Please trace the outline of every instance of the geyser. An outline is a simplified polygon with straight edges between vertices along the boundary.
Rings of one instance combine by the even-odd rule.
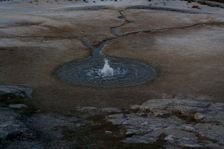
[[[97,47],[93,47],[87,39],[83,39],[82,42],[85,46],[91,49],[92,53],[91,57],[81,60],[77,61],[73,61],[64,65],[57,70],[57,74],[59,78],[68,82],[74,85],[90,86],[95,87],[116,87],[133,86],[145,83],[152,80],[156,78],[156,71],[150,66],[143,63],[138,62],[134,60],[111,57],[105,56],[101,53],[102,48],[104,47],[107,41],[100,43]]]
[[[111,68],[109,64],[108,59],[104,59],[104,63],[105,61],[104,66],[103,68],[99,70],[101,75],[104,77],[108,77],[109,75],[109,77],[114,75],[114,71],[113,68]]]

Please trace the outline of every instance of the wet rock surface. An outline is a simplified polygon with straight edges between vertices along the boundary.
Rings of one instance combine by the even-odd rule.
[[[165,146],[181,147],[196,148],[222,148],[224,143],[223,136],[224,127],[223,118],[223,110],[224,103],[215,103],[204,101],[193,100],[173,99],[156,99],[154,100],[150,100],[138,106],[136,105],[131,107],[132,112],[125,114],[116,114],[107,116],[107,119],[115,125],[119,125],[123,126],[126,130],[126,138],[122,141],[129,143],[154,143],[162,140]]]
[[[30,87],[19,85],[21,86],[17,85],[19,86],[7,85],[0,85],[0,94],[1,98],[3,96],[9,96],[11,95],[17,97],[27,98],[31,98],[32,97],[32,93],[33,91]]]

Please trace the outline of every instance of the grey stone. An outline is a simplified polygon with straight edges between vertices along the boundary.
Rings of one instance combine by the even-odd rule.
[[[114,132],[110,131],[105,131],[105,134],[112,134]]]
[[[107,120],[108,120],[114,124],[115,125],[119,125],[124,124],[125,120],[125,116],[122,112],[122,114],[115,114],[107,116]]]
[[[210,140],[212,140],[218,143],[219,144],[224,145],[224,126],[222,125],[218,125],[210,123],[199,123],[195,125],[196,130],[197,132],[200,136],[201,137],[206,139],[207,137]]]
[[[155,132],[145,134],[143,135],[134,135],[130,137],[128,137],[124,140],[121,142],[128,143],[145,143],[149,144],[149,143],[153,144],[154,143],[158,140],[160,135],[161,135],[161,132],[157,131],[153,131]]]
[[[114,107],[108,107],[106,108],[102,108],[101,111],[107,113],[119,113],[123,111],[118,108]]]
[[[15,109],[19,109],[28,108],[28,106],[24,104],[11,104],[10,103],[9,108]]]
[[[167,136],[171,136],[173,137],[169,137],[167,138],[166,136],[167,141],[169,142],[167,143],[172,143],[177,144],[183,147],[188,147],[190,148],[203,147],[197,142],[197,138],[195,134],[191,132],[184,131],[180,129],[177,126],[176,128],[172,127],[167,127],[169,128],[164,129],[164,134],[168,135]]]
[[[175,99],[153,99],[155,100],[150,100],[144,103],[140,106],[140,110],[145,111],[149,111],[157,116],[159,112],[160,113],[159,115],[170,114],[177,112],[179,113],[187,116],[192,114],[196,112],[202,112],[210,105],[208,102],[202,101],[204,102],[193,100]]]
[[[204,119],[205,115],[204,115],[200,113],[195,113],[194,115],[194,119],[199,121],[203,119]]]
[[[190,124],[185,124],[181,126],[182,130],[191,132],[195,132],[196,131],[194,127]]]
[[[0,96],[7,94],[11,94],[17,96],[31,99],[32,97],[32,92],[33,92],[32,88],[26,86],[20,85],[0,85]]]
[[[89,117],[95,116],[101,114],[101,110],[95,107],[88,106],[86,107],[80,107],[76,108],[76,110],[79,114],[79,116],[85,119]]]
[[[87,107],[81,107],[77,108],[77,111],[82,112],[90,113],[94,112],[98,112],[98,108],[89,106]]]
[[[11,136],[12,135],[24,133],[28,130],[22,122],[18,119],[19,115],[13,111],[5,108],[0,108],[0,140],[4,140]]]
[[[134,111],[138,111],[140,109],[140,105],[133,105],[129,108]]]
[[[107,120],[111,122],[116,125],[121,125],[125,126],[126,129],[127,127],[126,136],[129,136],[123,141],[126,142],[133,142],[138,143],[136,142],[143,143],[155,143],[159,138],[159,137],[164,131],[167,127],[175,129],[178,125],[180,125],[182,121],[181,120],[177,120],[175,121],[172,119],[160,118],[152,116],[144,117],[140,116],[137,114],[129,114],[125,115],[121,114],[115,114],[107,117]]]
[[[164,140],[168,142],[169,143],[173,143],[171,144],[175,143],[174,136],[173,135],[169,135],[165,137]]]

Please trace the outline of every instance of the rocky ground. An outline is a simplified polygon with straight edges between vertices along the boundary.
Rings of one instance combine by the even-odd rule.
[[[131,1],[133,0],[107,1],[39,1],[0,1],[0,106],[0,148],[38,148],[109,148],[156,148],[222,148],[224,141],[223,135],[224,131],[223,116],[224,107],[223,103],[224,91],[224,71],[223,67],[224,61],[224,10],[220,3],[214,7],[200,3],[183,1],[147,0]],[[90,55],[90,49],[82,42],[87,39],[94,47],[104,40],[108,40],[103,52],[104,54],[118,57],[134,59],[153,66],[156,70],[158,76],[154,81],[135,87],[113,88],[97,88],[73,86],[62,81],[55,75],[55,69],[69,61],[85,58]]]
[[[61,115],[53,113],[41,113],[35,110],[30,103],[30,94],[32,90],[27,87],[19,86],[0,86],[1,93],[0,124],[0,148],[12,149],[16,148],[27,149],[33,148],[38,149],[47,148],[45,149],[74,148],[148,148],[208,148],[221,149],[224,144],[224,116],[224,103],[212,102],[199,100],[174,98],[172,99],[155,99],[149,100],[140,105],[133,105],[126,109],[121,109],[114,107],[96,108],[98,107],[78,107],[74,108],[72,114],[68,115]]]

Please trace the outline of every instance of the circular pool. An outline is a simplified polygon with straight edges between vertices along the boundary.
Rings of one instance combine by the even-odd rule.
[[[138,62],[134,60],[117,58],[111,57],[107,57],[109,64],[111,69],[113,69],[113,74],[107,75],[102,74],[101,72],[105,64],[104,59],[105,58],[95,58],[91,57],[89,58],[70,62],[66,64],[65,64],[57,70],[57,74],[59,78],[74,85],[88,86],[97,87],[118,87],[133,86],[141,84],[148,82],[152,80],[156,77],[156,71],[151,66]]]

